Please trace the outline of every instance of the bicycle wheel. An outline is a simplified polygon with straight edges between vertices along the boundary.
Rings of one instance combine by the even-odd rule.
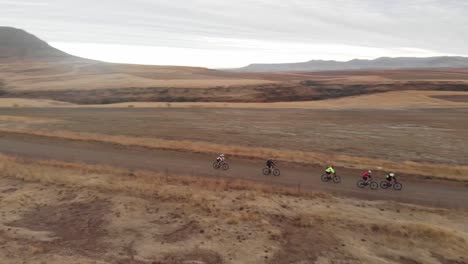
[[[228,170],[229,168],[229,164],[227,163],[223,163],[222,168],[224,170]]]
[[[270,169],[268,168],[263,168],[263,175],[269,175],[270,173]]]
[[[357,187],[360,188],[364,188],[365,187],[365,183],[364,180],[359,180],[357,183]]]
[[[340,183],[341,181],[341,177],[337,175],[336,174],[333,178],[333,182],[336,183]]]
[[[387,189],[389,186],[388,182],[384,180],[385,181],[381,181],[380,183],[380,187],[383,189]]]
[[[328,176],[329,175],[323,174],[321,176],[321,180],[324,182],[328,182],[330,180]]]
[[[378,189],[379,186],[377,182],[372,182],[370,183],[370,187],[373,191],[374,190]]]
[[[219,169],[221,165],[220,164],[219,162],[215,161],[213,164],[213,168],[215,169]]]
[[[398,182],[396,182],[393,184],[393,188],[398,191],[400,191],[402,188],[402,184]]]
[[[280,170],[278,169],[274,169],[273,172],[274,177],[275,176],[279,176],[280,174]]]

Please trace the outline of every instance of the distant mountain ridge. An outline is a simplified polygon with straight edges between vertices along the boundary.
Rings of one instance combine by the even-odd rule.
[[[50,45],[35,36],[20,29],[9,27],[0,27],[0,59],[28,59],[51,58],[75,58],[75,57],[50,46]]]
[[[368,60],[356,59],[344,62],[328,60],[313,60],[305,62],[295,63],[263,64],[252,64],[245,67],[231,70],[241,72],[295,72],[326,71],[349,70],[373,70],[418,69],[454,68],[468,68],[468,57],[454,56],[442,56],[438,57],[428,57],[424,58],[408,57],[399,57],[393,58],[387,57],[383,57],[372,60]]]

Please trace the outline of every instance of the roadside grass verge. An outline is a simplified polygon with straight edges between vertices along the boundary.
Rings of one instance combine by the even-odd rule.
[[[356,169],[377,169],[387,171],[391,171],[422,176],[429,176],[438,179],[460,181],[468,181],[468,166],[460,166],[445,164],[426,163],[407,161],[400,162],[388,160],[353,156],[336,154],[325,154],[314,152],[308,152],[292,150],[242,146],[226,145],[212,143],[183,140],[170,140],[157,138],[133,137],[118,135],[108,135],[92,133],[64,131],[34,130],[30,128],[0,128],[0,132],[23,134],[45,137],[81,141],[101,142],[124,146],[135,146],[156,149],[218,154],[222,152],[230,156],[255,159],[265,159],[265,157],[271,157],[277,160],[305,164],[326,165],[330,163],[337,167],[351,168]]]

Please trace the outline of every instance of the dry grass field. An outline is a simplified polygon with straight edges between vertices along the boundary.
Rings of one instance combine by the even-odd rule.
[[[390,202],[370,202],[337,198],[321,193],[311,193],[250,183],[185,176],[171,177],[163,174],[144,172],[132,172],[106,167],[48,161],[31,162],[0,155],[0,231],[0,256],[3,263],[172,263],[200,263],[207,264],[230,263],[389,263],[467,263],[468,236],[467,213],[463,211],[430,208]]]
[[[0,60],[0,97],[7,98],[45,99],[80,104],[104,104],[129,102],[274,102],[317,100],[392,91],[421,90],[460,91],[468,91],[468,71],[464,70],[361,71],[347,72],[283,73],[237,73],[190,67],[129,65],[105,63],[75,58],[69,58],[58,60]]]
[[[398,161],[429,162],[433,163],[467,165],[468,150],[463,147],[468,140],[467,123],[459,121],[468,119],[468,108],[436,109],[386,110],[373,109],[335,110],[301,109],[248,109],[226,108],[174,108],[107,108],[103,109],[87,108],[0,108],[0,116],[15,116],[20,118],[51,119],[63,121],[46,124],[32,124],[28,126],[34,131],[64,131],[128,137],[200,142],[222,145],[265,148],[365,157]],[[4,122],[0,125],[5,129],[23,127],[22,122]]]
[[[113,64],[75,58],[58,60],[26,60],[0,61],[0,79],[5,88],[16,90],[91,90],[115,88],[125,88],[130,87],[134,88],[157,87],[188,88],[202,88],[253,85],[283,82],[314,81],[326,84],[368,84],[413,81],[428,81],[437,82],[441,81],[468,82],[468,70],[457,69],[451,70],[422,70],[350,71],[278,73],[240,73],[220,71],[193,67],[132,65],[124,64]]]
[[[130,87],[134,88],[155,87],[190,88],[204,88],[230,86],[252,85],[270,82],[256,78],[249,78],[241,74],[220,72],[203,68],[168,66],[151,66],[137,65],[115,64],[76,59],[57,61],[38,61],[0,63],[0,77],[3,81],[5,87],[10,90],[93,90]]]
[[[462,147],[468,140],[467,122],[459,122],[468,118],[466,103],[433,98],[443,96],[458,96],[465,93],[441,92],[408,92],[364,96],[315,102],[291,103],[305,108],[281,108],[289,103],[271,108],[233,108],[236,104],[223,108],[174,106],[155,108],[85,108],[81,107],[59,108],[27,108],[17,107],[0,109],[0,131],[85,141],[98,141],[121,145],[195,152],[217,153],[222,152],[234,156],[262,159],[269,157],[284,161],[325,165],[331,162],[338,166],[363,169],[380,167],[409,174],[433,176],[446,179],[466,180],[468,173],[468,148]],[[329,106],[328,110],[313,109],[321,104]],[[374,101],[375,109],[370,108]],[[430,108],[417,107],[425,105]]]
[[[426,69],[424,70],[365,70],[343,71],[313,72],[305,72],[283,73],[282,78],[287,78],[286,75],[290,75],[292,77],[303,80],[314,80],[325,81],[328,83],[382,83],[394,81],[453,81],[468,82],[468,69]],[[268,73],[264,73],[265,76],[268,76]]]
[[[2,27],[0,33],[3,37],[0,52],[0,97],[7,98],[45,99],[81,104],[104,104],[130,102],[275,102],[317,100],[392,91],[413,90],[468,91],[468,69],[399,70],[339,71],[320,72],[266,73],[243,73],[195,67],[130,65],[106,63],[75,57],[53,48],[33,35],[19,29]]]

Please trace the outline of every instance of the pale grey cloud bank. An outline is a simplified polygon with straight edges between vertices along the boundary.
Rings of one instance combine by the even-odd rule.
[[[215,67],[231,67],[256,62],[287,62],[320,59],[348,60],[354,58],[373,58],[382,56],[468,55],[468,1],[444,0],[399,0],[377,1],[371,0],[351,1],[329,0],[244,0],[230,1],[208,0],[103,0],[95,1],[48,0],[26,1],[0,0],[0,25],[22,28],[67,51],[80,55],[113,61],[141,63],[195,65]]]

